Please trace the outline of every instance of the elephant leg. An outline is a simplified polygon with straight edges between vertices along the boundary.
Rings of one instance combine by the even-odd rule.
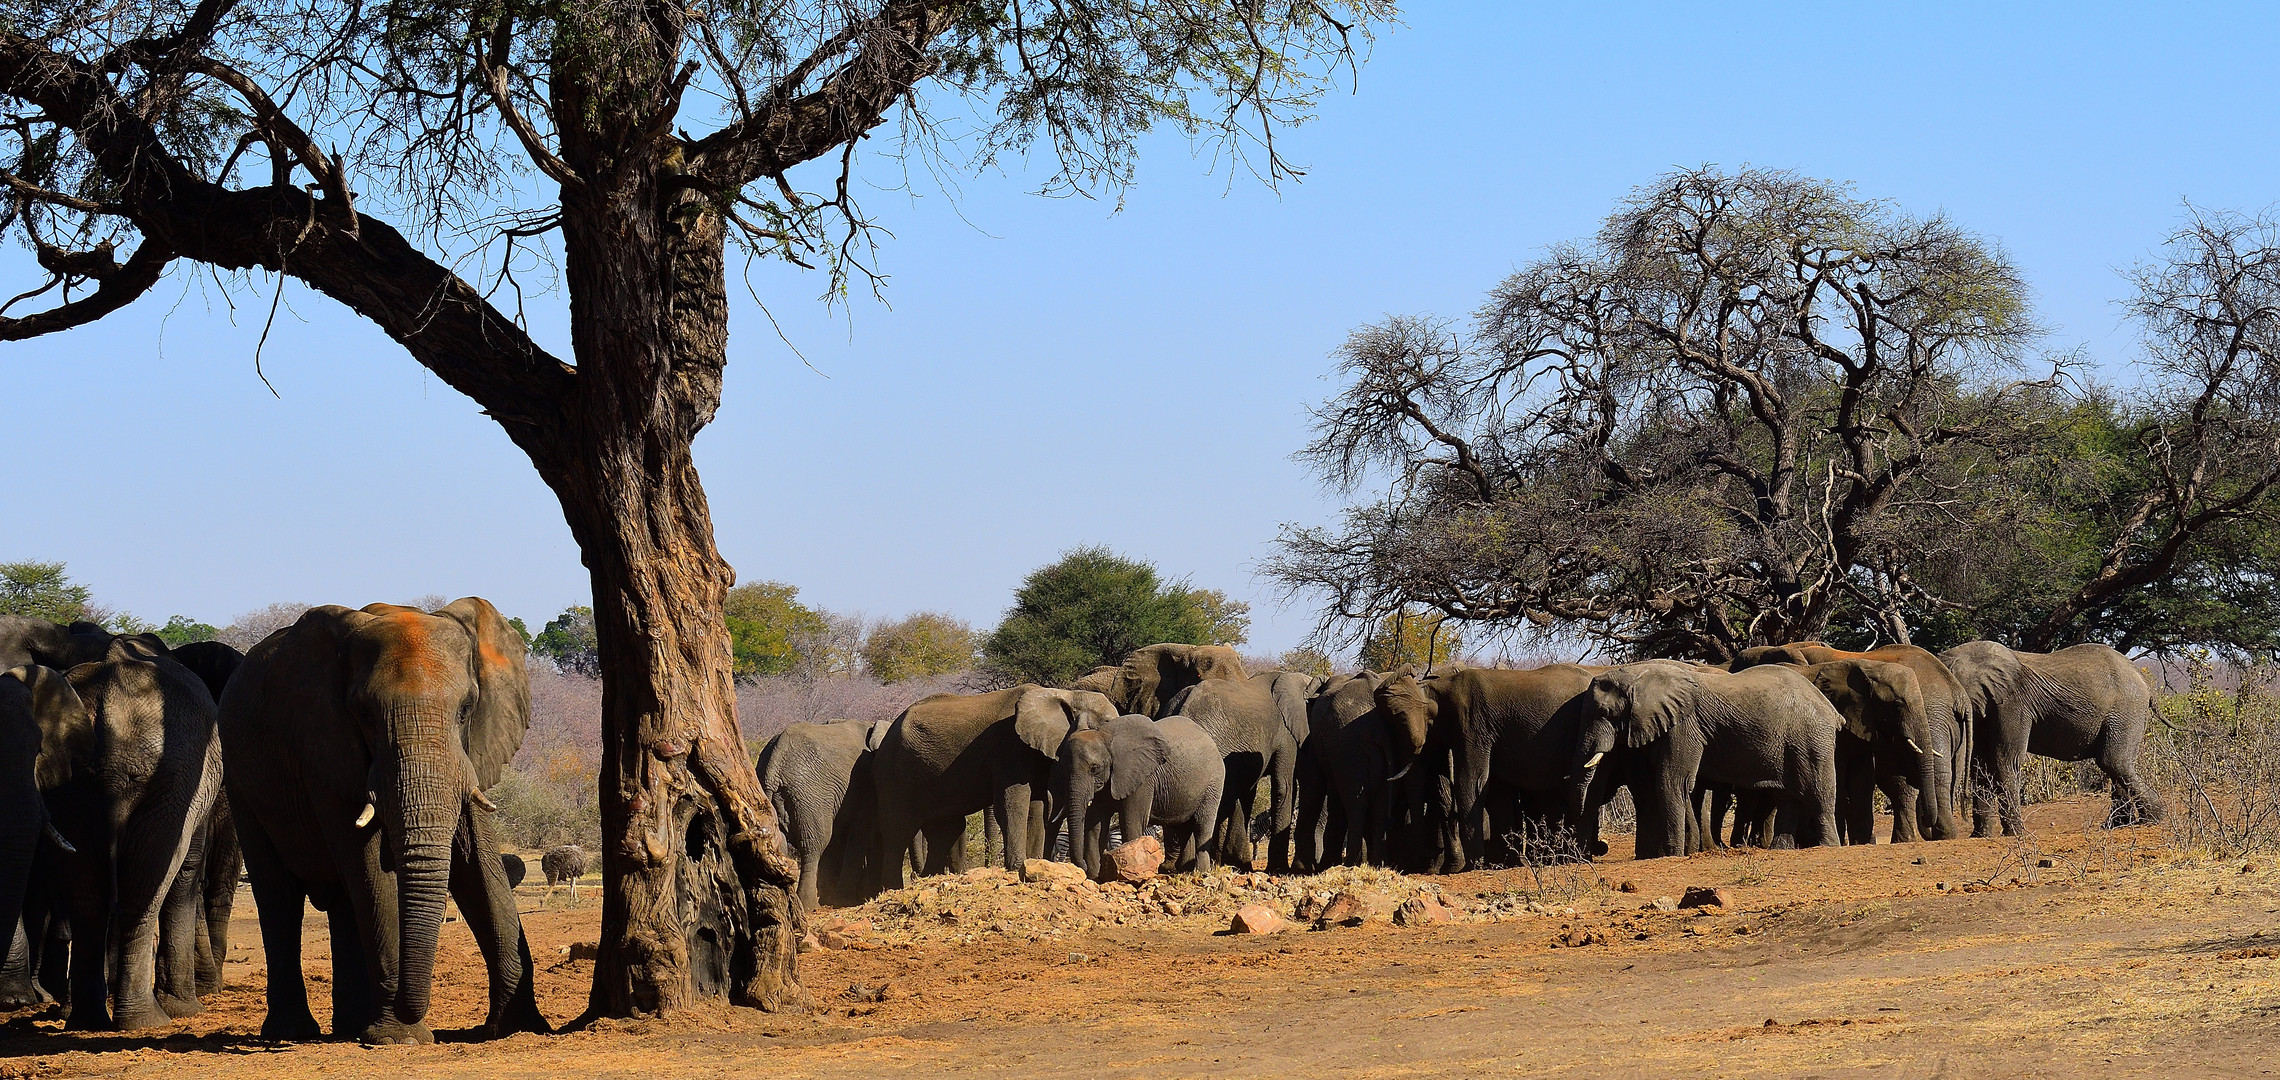
[[[552,1031],[535,1004],[534,970],[529,948],[498,851],[490,814],[468,803],[462,807],[460,825],[452,846],[449,891],[483,955],[490,978],[489,1011],[480,1031],[485,1038],[496,1038],[523,1031],[545,1033]]]
[[[158,931],[155,990],[159,1007],[172,1019],[201,1013],[197,992],[197,936],[203,920],[203,853],[206,831],[200,827],[163,900]]]
[[[173,1020],[157,1001],[155,972],[159,943],[160,917],[181,865],[178,845],[187,845],[187,838],[165,827],[173,814],[147,814],[129,818],[117,854],[116,928],[111,937],[111,1005],[114,1024],[118,1030],[134,1030],[165,1025]]]
[[[1030,802],[1030,784],[1018,782],[1001,786],[994,807],[995,814],[1003,841],[1004,868],[1018,873],[1022,868],[1029,845],[1028,833]]]
[[[1208,874],[1214,865],[1211,853],[1212,834],[1215,824],[1215,814],[1208,808],[1218,800],[1206,799],[1204,807],[1189,819],[1184,849],[1193,852],[1186,857],[1190,869],[1199,874]]]
[[[1295,870],[1306,873],[1318,872],[1323,866],[1324,829],[1326,822],[1326,795],[1322,778],[1316,770],[1306,769],[1298,777],[1298,804],[1295,833]]]
[[[262,1038],[286,1041],[314,1040],[322,1034],[309,1008],[302,966],[302,927],[306,895],[304,889],[288,875],[261,828],[249,821],[240,825],[239,838],[252,882],[266,965],[266,1015],[260,1031]],[[354,936],[345,941],[335,938],[335,949],[357,946]]]
[[[2137,772],[2138,748],[2134,739],[2117,739],[2111,728],[2101,745],[2097,763],[2109,782],[2113,803],[2108,820],[2109,826],[2126,826],[2157,823],[2162,820],[2164,813],[2161,803]]]
[[[2006,755],[1994,761],[1994,783],[2003,835],[2012,836],[2023,834],[2023,760],[2015,760]]]
[[[1271,828],[1267,870],[1271,873],[1288,873],[1291,868],[1291,849],[1293,840],[1296,773],[1296,750],[1278,750],[1269,763]]]
[[[1002,823],[993,811],[983,814],[984,839],[983,850],[983,863],[1004,862],[1003,832]]]
[[[1675,770],[1665,770],[1661,776],[1654,776],[1649,783],[1632,786],[1638,810],[1638,858],[1656,858],[1685,854],[1690,814],[1689,805],[1690,787],[1684,775]]]
[[[1839,731],[1835,748],[1836,818],[1843,842],[1853,844],[1874,844],[1874,798],[1877,781],[1873,746],[1869,743]]]
[[[1894,843],[1920,842],[1924,839],[1919,816],[1920,793],[1916,785],[1904,774],[1887,772],[1877,778],[1879,790],[1883,792],[1893,811],[1893,822],[1889,842]]]
[[[203,933],[199,939],[201,951],[197,966],[197,991],[202,997],[222,988],[229,944],[229,927],[240,878],[243,872],[243,858],[233,819],[223,805],[213,816],[204,855],[204,869],[202,885]]]
[[[369,953],[363,945],[364,934],[358,923],[353,903],[336,896],[327,905],[326,912],[332,951],[332,1033],[337,1037],[345,1037],[364,1032],[380,1019],[380,1002],[386,1000],[376,990],[379,974],[373,970]]]
[[[924,849],[917,863],[921,876],[931,876],[953,871],[955,867],[955,859],[963,844],[966,824],[964,818],[948,817],[927,823],[918,831],[923,837]],[[985,820],[991,815],[984,813]]]
[[[1029,804],[1028,829],[1028,849],[1025,859],[1042,859],[1046,857],[1046,846],[1048,835],[1045,822],[1045,801],[1034,797]]]

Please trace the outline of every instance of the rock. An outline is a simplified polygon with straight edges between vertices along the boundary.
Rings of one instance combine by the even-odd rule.
[[[981,866],[972,868],[959,875],[966,881],[983,883],[996,882],[1008,882],[1016,879],[1016,875],[999,867],[993,866]]]
[[[1178,917],[1185,914],[1185,907],[1179,902],[1174,900],[1166,899],[1161,902],[1161,909],[1166,916],[1173,917]]]
[[[1935,889],[1939,891],[1947,891],[1951,889],[1951,883],[1944,881],[1940,881],[1935,884]]]
[[[1326,928],[1332,926],[1356,926],[1372,919],[1384,919],[1391,916],[1393,905],[1389,897],[1376,892],[1347,890],[1339,892],[1323,908],[1315,921],[1318,926]]]
[[[1618,887],[1618,891],[1625,893],[1636,893],[1640,891],[1638,884],[1634,881],[1630,880],[1624,880]]]
[[[2247,862],[2241,868],[2239,873],[2244,874],[2256,873],[2260,868],[2258,864],[2254,862]],[[2050,860],[2045,860],[2046,864]]]
[[[1331,899],[1328,893],[1317,891],[1306,894],[1299,902],[1294,911],[1295,917],[1310,922],[1318,918]]]
[[[575,942],[568,945],[568,957],[572,962],[597,960],[599,951],[597,943]]]
[[[1722,890],[1715,887],[1689,886],[1676,905],[1682,909],[1714,906],[1729,908],[1733,906]]]
[[[1646,905],[1642,909],[1651,909],[1666,913],[1678,911],[1678,902],[1672,898],[1666,896],[1658,898]]]
[[[2045,857],[2038,860],[2037,863],[2038,868],[2055,868],[2057,864],[2055,859]],[[2253,863],[2248,866],[2243,868],[2243,873],[2249,872],[2253,867]]]
[[[1275,911],[1263,905],[1251,904],[1239,908],[1232,918],[1229,929],[1232,933],[1247,935],[1263,935],[1276,933],[1283,928],[1283,920]]]
[[[1405,901],[1396,908],[1392,917],[1395,924],[1410,927],[1444,925],[1456,921],[1456,913],[1429,895],[1420,894]]]
[[[1025,862],[1020,876],[1023,881],[1035,883],[1074,883],[1085,879],[1084,869],[1074,864],[1038,859],[1032,859]]]
[[[1164,860],[1164,850],[1160,840],[1153,836],[1143,835],[1108,852],[1104,872],[1107,879],[1131,883],[1145,882],[1155,878]]]
[[[800,937],[797,947],[798,951],[802,953],[823,950],[828,950],[829,946],[825,945],[818,934],[811,932]]]
[[[825,929],[814,935],[823,948],[836,950],[848,948],[851,942],[847,934],[839,930]]]

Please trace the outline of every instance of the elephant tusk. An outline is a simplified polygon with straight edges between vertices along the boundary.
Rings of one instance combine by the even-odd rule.
[[[47,837],[67,854],[77,854],[76,847],[66,840],[54,826],[51,821],[44,825]]]
[[[497,813],[499,808],[480,790],[473,790],[469,793],[471,799],[477,806],[486,811]]]
[[[1414,759],[1409,763],[1404,765],[1402,769],[1391,775],[1387,778],[1388,782],[1400,780],[1408,774],[1415,763]]]
[[[1592,755],[1585,764],[1586,769],[1592,769],[1597,767],[1605,756],[1605,752],[1599,752]]]
[[[376,816],[376,806],[371,802],[367,802],[354,820],[354,827],[361,829],[369,825]]]

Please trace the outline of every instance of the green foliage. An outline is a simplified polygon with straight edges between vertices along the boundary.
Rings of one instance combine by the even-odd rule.
[[[0,564],[0,615],[18,615],[67,624],[88,617],[93,596],[90,587],[71,582],[66,573],[66,564],[62,562],[19,561]]]
[[[1250,606],[1245,602],[1233,600],[1220,590],[1189,589],[1184,593],[1186,601],[1207,628],[1204,644],[1234,646],[1247,642]]]
[[[533,641],[533,636],[522,618],[514,617],[507,620],[508,624],[518,633],[526,649],[530,647]]]
[[[1057,561],[1031,573],[1016,592],[1014,606],[981,646],[985,668],[1002,679],[1062,686],[1100,665],[1119,663],[1131,650],[1153,643],[1209,644],[1213,631],[1204,609],[1183,584],[1163,582],[1152,565],[1119,556],[1102,545],[1070,550]]]
[[[571,606],[550,622],[531,641],[532,652],[551,661],[561,670],[590,676],[599,675],[598,641],[592,608],[585,606]]]
[[[946,614],[923,612],[872,629],[861,649],[862,662],[875,677],[890,683],[909,678],[949,674],[972,668],[976,659],[978,635],[971,626]]]
[[[802,664],[804,645],[820,637],[830,628],[824,615],[797,602],[798,588],[778,582],[752,582],[730,589],[725,600],[724,615],[731,640],[736,678],[742,679],[789,674]]]
[[[1283,652],[1278,659],[1279,666],[1284,670],[1311,675],[1326,679],[1336,674],[1336,664],[1329,655],[1317,649],[1300,647]]]
[[[1383,672],[1409,665],[1421,671],[1447,663],[1461,645],[1461,635],[1457,626],[1438,612],[1418,613],[1404,608],[1385,617],[1361,646],[1360,659],[1364,668]]]
[[[171,648],[193,643],[215,640],[221,632],[220,628],[193,620],[185,615],[174,615],[162,626],[156,628],[153,632]]]
[[[500,781],[486,794],[499,809],[497,820],[504,838],[512,846],[539,851],[571,842],[597,849],[601,831],[598,792],[599,763],[577,749],[560,746],[536,761],[517,761],[502,773]]]

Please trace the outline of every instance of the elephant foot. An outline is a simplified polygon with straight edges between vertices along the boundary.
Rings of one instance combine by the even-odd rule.
[[[214,995],[227,985],[218,974],[209,980],[201,976],[196,985],[196,993],[201,998]]]
[[[377,1021],[364,1029],[358,1036],[358,1042],[367,1045],[422,1045],[435,1043],[435,1036],[431,1029],[423,1023],[407,1024],[389,1021]]]
[[[265,1019],[260,1031],[261,1037],[266,1040],[290,1042],[317,1041],[324,1035],[312,1015],[303,1009],[298,1016],[286,1015],[273,1011]]]
[[[47,1003],[53,1001],[38,985],[25,981],[0,986],[0,1009],[12,1009],[23,1008]]]
[[[187,999],[168,994],[160,994],[157,1000],[158,1006],[168,1017],[176,1019],[197,1015],[203,1012],[203,1006],[195,997]]]
[[[169,1025],[175,1020],[154,998],[145,1001],[129,1003],[115,1003],[113,1011],[113,1029],[120,1031],[142,1030]]]

